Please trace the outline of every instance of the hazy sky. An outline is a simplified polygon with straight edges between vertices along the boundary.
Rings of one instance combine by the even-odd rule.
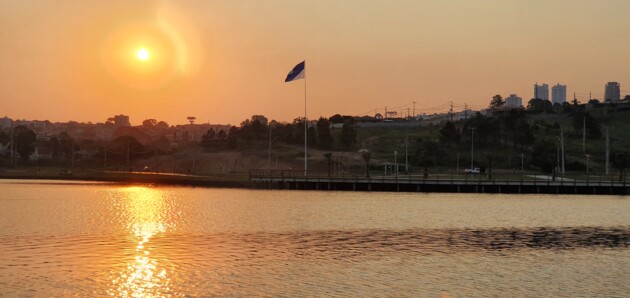
[[[309,118],[336,114],[364,114],[417,101],[416,112],[433,112],[427,108],[451,102],[485,107],[493,95],[516,93],[526,101],[531,98],[535,82],[568,84],[568,98],[576,91],[582,100],[592,91],[594,97],[601,97],[606,81],[620,81],[623,90],[630,91],[630,0],[595,1],[591,0],[543,1],[522,0],[454,1],[439,0],[389,1],[350,0],[318,1],[204,1],[2,0],[0,4],[0,117],[62,121],[68,120],[101,122],[116,114],[128,114],[133,125],[151,117],[174,124],[186,122],[186,116],[196,116],[201,122],[237,124],[254,114],[262,114],[274,119],[289,121],[304,114],[304,80],[284,84],[284,78],[294,65],[306,59]],[[136,51],[144,47],[151,55],[145,62],[136,58]]]

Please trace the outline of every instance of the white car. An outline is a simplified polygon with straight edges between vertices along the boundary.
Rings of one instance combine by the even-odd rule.
[[[472,168],[470,169],[464,169],[465,173],[475,174],[479,174],[480,172],[480,168]]]

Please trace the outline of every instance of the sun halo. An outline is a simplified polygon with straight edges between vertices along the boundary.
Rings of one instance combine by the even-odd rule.
[[[141,48],[137,50],[136,55],[137,59],[142,60],[140,61],[145,61],[149,59],[150,57],[149,52],[148,50],[144,48]]]

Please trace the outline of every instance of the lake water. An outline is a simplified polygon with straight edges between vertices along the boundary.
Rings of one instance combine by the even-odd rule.
[[[630,197],[606,196],[504,195],[337,192],[218,189],[43,181],[0,180],[0,296],[76,296],[89,297],[110,296],[133,297],[158,296],[263,296],[308,297],[312,296],[401,297],[630,297]]]

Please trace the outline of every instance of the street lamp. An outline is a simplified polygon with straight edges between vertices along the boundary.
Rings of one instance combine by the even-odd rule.
[[[271,170],[271,150],[272,142],[278,138],[278,136],[273,137],[273,140],[272,137],[272,128],[270,125],[269,130],[269,135],[268,154],[268,170]],[[277,154],[276,156],[276,166],[277,164]]]
[[[524,168],[524,155],[525,154],[521,153],[521,181],[523,180]]]
[[[395,149],[394,153],[395,161],[395,174],[397,180],[398,174],[398,170],[397,157],[397,153],[398,153]]]
[[[471,171],[474,167],[474,130],[477,128],[469,128],[471,131],[471,169],[470,167]]]
[[[457,154],[456,167],[456,175],[459,175],[459,160],[460,154]]]
[[[589,159],[590,155],[588,154],[585,155],[586,159],[586,168],[587,178],[587,182],[588,184],[589,176],[590,176],[589,173]]]

